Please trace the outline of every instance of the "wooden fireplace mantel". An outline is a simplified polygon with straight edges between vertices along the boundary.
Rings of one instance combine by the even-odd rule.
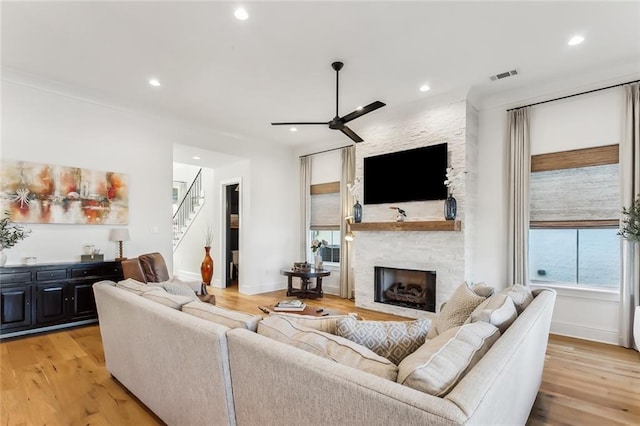
[[[352,231],[461,231],[461,221],[452,221],[443,220],[439,221],[416,221],[394,222],[367,222],[353,223],[350,225]]]

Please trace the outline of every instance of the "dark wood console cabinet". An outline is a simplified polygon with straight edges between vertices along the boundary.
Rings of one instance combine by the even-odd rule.
[[[97,321],[97,314],[92,285],[96,282],[103,280],[119,281],[123,278],[120,262],[67,263],[46,264],[23,266],[13,266],[0,268],[0,338],[5,338],[90,323]]]

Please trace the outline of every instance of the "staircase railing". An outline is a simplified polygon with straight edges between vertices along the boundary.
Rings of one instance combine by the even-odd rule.
[[[173,232],[174,248],[180,239],[191,219],[191,217],[196,211],[196,207],[200,206],[200,201],[203,197],[202,192],[202,169],[200,169],[194,179],[173,216]]]

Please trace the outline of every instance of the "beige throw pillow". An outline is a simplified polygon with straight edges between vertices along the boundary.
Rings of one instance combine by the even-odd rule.
[[[398,367],[390,361],[376,354],[372,351],[347,339],[300,325],[285,316],[269,316],[258,323],[258,333],[270,338],[290,345],[341,364],[394,381],[396,380]]]
[[[495,289],[496,288],[488,286],[485,282],[482,282],[472,285],[472,290],[478,295],[484,297],[489,297],[493,295],[495,291]]]
[[[193,301],[188,297],[178,295],[174,295],[169,293],[161,287],[154,286],[152,289],[141,294],[141,296],[150,300],[157,302],[174,309],[180,310],[182,306]]]
[[[255,332],[262,317],[260,316],[227,309],[207,303],[203,303],[198,300],[182,306],[182,311],[191,315],[232,328],[243,328]]]
[[[414,321],[357,321],[352,318],[338,319],[336,327],[337,334],[370,349],[377,354],[388,359],[396,365],[424,343],[431,324],[431,319],[418,319]]]
[[[524,310],[533,300],[533,296],[530,287],[519,284],[515,284],[504,289],[499,292],[507,295],[513,300],[518,314],[519,316]]]
[[[398,383],[435,396],[442,397],[449,393],[464,376],[485,354],[500,336],[499,330],[490,324],[483,322],[478,322],[450,329],[433,339],[429,340],[412,354],[407,357],[399,364]]]
[[[482,302],[472,313],[466,323],[470,323],[483,321],[498,327],[501,333],[504,333],[509,326],[514,322],[517,317],[517,312],[512,299],[507,294],[501,293],[497,293]]]
[[[480,296],[473,291],[465,281],[456,289],[451,297],[446,304],[442,306],[441,310],[432,324],[427,337],[430,339],[447,330],[461,325],[465,322],[476,307],[487,298]]]
[[[336,335],[336,323],[339,319],[348,318],[359,319],[358,313],[351,313],[344,315],[330,315],[322,317],[318,317],[309,315],[300,315],[291,313],[277,312],[271,312],[269,316],[280,316],[288,318],[298,324],[310,328],[332,334]]]

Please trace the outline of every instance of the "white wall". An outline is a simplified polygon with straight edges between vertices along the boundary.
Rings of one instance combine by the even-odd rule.
[[[7,158],[116,171],[129,174],[130,196],[128,226],[132,239],[124,245],[125,256],[132,257],[143,253],[157,251],[163,255],[172,272],[172,148],[175,143],[247,159],[244,165],[224,172],[216,170],[216,178],[221,180],[228,176],[241,176],[243,184],[240,240],[241,250],[241,292],[255,293],[283,288],[287,282],[279,271],[296,260],[299,243],[299,189],[298,166],[291,148],[265,141],[251,141],[171,118],[104,104],[92,97],[86,96],[78,88],[64,87],[30,77],[2,72],[2,156]],[[116,243],[107,241],[110,227],[82,225],[32,225],[34,233],[8,252],[8,264],[20,264],[25,256],[37,256],[39,262],[78,261],[84,244],[93,244],[105,253],[105,259],[113,259],[117,253]],[[220,228],[220,205],[214,215],[214,228]],[[221,268],[216,268],[214,279],[220,282]],[[219,266],[221,259],[219,249],[213,259]],[[212,198],[219,200],[219,188]]]
[[[153,120],[127,111],[76,98],[3,80],[2,89],[2,158],[115,171],[128,174],[129,183],[129,229],[131,240],[124,243],[124,255],[130,258],[142,253],[159,251],[171,263],[171,203],[172,157],[170,140]],[[108,240],[110,226],[96,225],[76,225],[34,224],[29,226],[33,231],[29,237],[8,251],[8,264],[22,264],[25,256],[36,256],[39,263],[70,261],[79,261],[84,244],[93,244],[105,254],[105,259],[112,259],[117,256],[117,244]]]

